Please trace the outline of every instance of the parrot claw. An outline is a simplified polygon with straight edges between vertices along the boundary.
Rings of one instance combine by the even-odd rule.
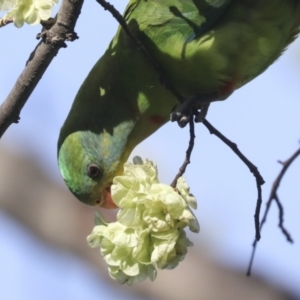
[[[206,116],[208,112],[209,106],[211,104],[206,104],[202,106],[200,112],[197,112],[199,113],[195,115],[195,119],[193,120],[197,123],[199,123],[203,122],[206,117]]]
[[[195,122],[202,122],[205,118],[207,114],[209,105],[210,104],[205,101],[204,103],[204,99],[207,100],[206,97],[191,96],[186,99],[186,101],[178,106],[174,108],[170,115],[170,119],[172,122],[177,121],[178,125],[182,128],[186,126],[189,122],[191,118],[195,115]],[[198,111],[200,108],[200,112]]]
[[[190,119],[190,115],[185,115],[178,111],[174,111],[176,112],[171,112],[170,119],[173,122],[177,121],[177,122],[179,126],[179,127],[183,128],[189,123]]]
[[[190,122],[191,116],[182,116],[177,122],[179,126],[179,127],[183,128]]]

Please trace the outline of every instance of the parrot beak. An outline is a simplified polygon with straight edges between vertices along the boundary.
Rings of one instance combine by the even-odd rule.
[[[98,201],[96,201],[100,207],[108,209],[114,209],[119,207],[113,202],[112,196],[111,198],[111,193],[110,186],[106,188],[105,188],[102,193],[102,199]]]

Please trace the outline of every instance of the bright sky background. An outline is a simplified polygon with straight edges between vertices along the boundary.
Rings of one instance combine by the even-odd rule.
[[[282,57],[262,75],[236,92],[227,101],[213,104],[208,115],[208,120],[230,139],[238,144],[241,151],[258,167],[266,182],[263,188],[263,200],[267,200],[272,184],[280,169],[277,160],[285,160],[299,147],[300,133],[299,119],[300,105],[300,41],[294,43]],[[20,124],[10,127],[1,141],[0,145],[9,144],[15,147],[16,151],[26,151],[36,158],[49,175],[63,185],[56,163],[56,143],[60,128],[69,110],[77,90],[91,68],[103,53],[116,31],[117,22],[94,1],[85,1],[76,31],[81,39],[69,44],[67,49],[62,49],[52,63],[28,102],[22,112]],[[224,263],[246,270],[250,254],[254,233],[253,217],[257,195],[253,176],[231,150],[210,133],[199,123],[196,129],[196,145],[186,175],[192,192],[198,199],[198,215],[202,229],[197,239],[210,243],[213,256]],[[300,294],[299,280],[300,276],[300,183],[300,158],[287,173],[279,191],[279,195],[285,208],[285,224],[295,240],[295,245],[288,244],[278,229],[278,209],[273,205],[268,221],[262,232],[263,236],[258,248],[252,273],[264,275],[271,280]],[[153,160],[158,164],[161,182],[171,182],[183,160],[188,141],[188,129],[179,129],[176,124],[167,124],[134,150],[134,154]],[[11,26],[1,29],[1,49],[0,100],[5,99],[37,42],[34,37],[40,30],[39,26],[25,26],[19,30]],[[1,227],[10,228],[10,236],[6,239],[8,246],[0,249],[1,257],[10,257],[15,239],[27,235],[1,214]],[[35,239],[28,238],[27,243],[33,257],[38,253],[51,261],[62,254],[39,247],[34,247]],[[30,263],[28,254],[17,253],[21,268],[28,277],[33,276],[34,268],[26,268]],[[90,293],[92,300],[98,285],[88,284],[82,279],[82,291]],[[121,12],[125,8],[126,1],[117,0],[111,1]],[[77,264],[90,277],[90,271],[72,257],[67,264]],[[8,268],[1,266],[0,283]],[[27,299],[38,299],[38,295],[28,294]],[[79,280],[75,275],[72,280],[78,284]],[[12,299],[21,299],[18,295],[14,294]],[[57,274],[53,271],[53,281]],[[57,297],[48,299],[66,299]],[[0,232],[1,238],[6,233]]]

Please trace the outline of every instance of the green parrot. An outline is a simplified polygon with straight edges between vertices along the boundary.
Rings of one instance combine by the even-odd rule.
[[[124,17],[131,31],[135,34],[161,66],[165,75],[186,99],[199,99],[195,101],[186,101],[173,112],[172,118],[180,122],[194,108],[207,107],[211,102],[225,99],[233,92],[263,72],[276,60],[299,33],[300,21],[300,0],[131,0],[125,10]],[[170,112],[179,102],[170,91],[165,88],[157,73],[132,42],[123,29],[119,28],[108,49],[95,65],[80,88],[65,122],[61,130],[58,142],[58,164],[65,182],[73,194],[85,204],[111,208],[115,207],[111,198],[110,187],[115,176],[122,173],[123,166],[134,147],[170,120]]]

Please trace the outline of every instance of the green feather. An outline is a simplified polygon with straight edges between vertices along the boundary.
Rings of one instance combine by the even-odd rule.
[[[130,0],[123,16],[131,30],[141,41],[161,66],[168,78],[184,96],[214,94],[218,96],[213,99],[207,99],[208,102],[226,99],[231,93],[259,75],[279,57],[287,46],[295,39],[299,32],[300,18],[300,0]],[[104,194],[108,190],[115,175],[122,173],[122,166],[135,146],[146,138],[168,121],[171,110],[179,102],[161,83],[158,75],[120,27],[117,33],[104,55],[96,64],[82,85],[75,99],[69,114],[61,130],[58,145],[58,161],[63,176],[70,190],[84,203],[94,205],[105,199]],[[91,166],[97,165],[97,176],[91,174]],[[108,208],[107,203],[101,203]]]

